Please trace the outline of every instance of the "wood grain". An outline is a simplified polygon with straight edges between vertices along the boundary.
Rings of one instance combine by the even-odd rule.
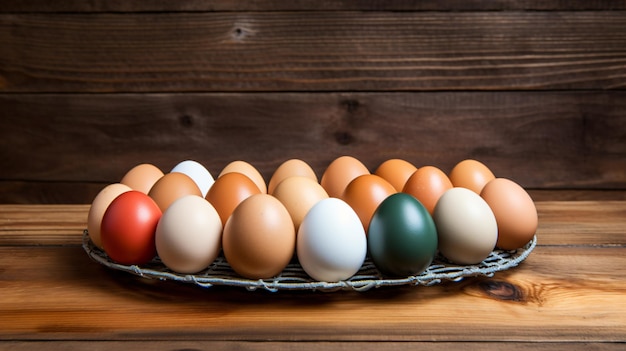
[[[116,182],[134,165],[145,162],[153,163],[166,172],[183,159],[192,158],[205,165],[212,174],[218,174],[227,163],[239,159],[246,160],[258,168],[267,181],[278,165],[289,158],[301,158],[311,165],[319,177],[334,158],[346,154],[360,158],[372,171],[387,158],[403,158],[419,166],[430,164],[449,172],[456,163],[465,158],[476,158],[488,165],[496,175],[513,179],[528,189],[626,189],[626,94],[622,92],[507,92],[439,93],[386,93],[166,94],[99,94],[95,95],[35,94],[0,94],[0,165],[0,181],[8,182],[0,202],[62,202],[63,196],[81,203],[90,203],[97,191],[106,184]],[[73,183],[92,183],[87,186],[77,186],[73,193]],[[20,190],[34,185],[33,190]]]
[[[453,11],[480,10],[484,11],[497,10],[621,10],[626,9],[626,5],[623,1],[615,0],[573,0],[565,2],[559,1],[525,0],[492,0],[488,1],[474,0],[451,0],[446,1],[430,0],[415,1],[411,0],[397,0],[375,1],[360,0],[342,1],[338,0],[330,1],[303,0],[293,1],[282,1],[278,0],[266,1],[255,0],[243,1],[222,0],[210,1],[188,0],[169,1],[155,0],[134,0],[130,1],[116,0],[94,0],[90,1],[72,0],[50,2],[45,0],[5,0],[0,3],[0,11],[11,12],[152,12],[237,11],[317,11],[340,10],[382,11]]]
[[[286,341],[271,341],[267,342],[247,341],[242,342],[201,340],[203,341],[101,341],[95,343],[91,341],[20,341],[0,342],[0,350],[8,350],[15,351],[41,349],[52,351],[61,350],[65,351],[86,350],[98,351],[103,350],[128,350],[147,349],[155,351],[170,351],[175,350],[186,351],[215,351],[241,349],[254,351],[265,350],[283,351],[294,350],[303,351],[334,350],[349,350],[372,351],[386,350],[395,351],[418,350],[422,351],[451,350],[459,347],[459,342],[371,342],[348,342],[326,341],[319,342],[311,341],[303,343]],[[618,351],[623,349],[623,343],[615,342],[574,342],[552,343],[520,342],[514,342],[506,344],[506,349],[512,351],[529,350],[538,351],[577,350]],[[463,344],[463,350],[472,351],[501,350],[503,343],[495,342],[472,342]]]
[[[626,85],[626,50],[626,11],[517,12],[511,11],[471,12],[343,12],[144,13],[34,14],[0,14],[0,92],[130,92],[253,91],[412,91],[594,89],[623,89]]]
[[[0,247],[0,262],[3,267],[0,308],[3,318],[0,322],[0,338],[20,339],[197,340],[225,340],[444,341],[487,341],[496,334],[499,341],[576,341],[580,342],[623,341],[626,334],[626,307],[622,298],[626,292],[626,281],[607,268],[626,266],[626,247],[538,247],[524,263],[515,269],[499,273],[493,279],[473,278],[461,283],[448,283],[430,287],[383,288],[363,293],[350,292],[326,293],[305,292],[281,293],[249,292],[243,289],[213,287],[207,290],[183,284],[147,280],[107,269],[90,260],[79,246],[69,247]],[[449,311],[455,311],[455,318],[449,319]]]

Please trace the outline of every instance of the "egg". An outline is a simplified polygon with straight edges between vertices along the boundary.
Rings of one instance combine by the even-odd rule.
[[[221,249],[222,223],[217,212],[210,203],[200,196],[188,195],[180,198],[173,202],[163,214],[156,228],[155,240],[156,250],[163,264],[173,271],[180,273],[196,273],[208,267],[217,257]]]
[[[189,176],[197,185],[201,191],[201,196],[204,197],[213,183],[214,179],[210,173],[203,165],[196,161],[190,160],[186,160],[177,164],[169,173],[176,172],[185,174]]]
[[[176,172],[166,174],[157,181],[150,190],[148,194],[157,204],[163,213],[164,211],[177,199],[186,195],[194,195],[201,196],[201,192],[196,183],[188,176],[185,174]]]
[[[132,189],[148,194],[148,193],[152,187],[164,174],[159,168],[151,164],[139,164],[127,172],[119,182],[128,186]]]
[[[285,268],[292,258],[295,252],[296,234],[293,223],[288,211],[280,201],[271,195],[262,193],[250,196],[237,207],[225,224],[222,243],[224,256],[229,264],[236,273],[243,277],[251,279],[264,279],[271,278],[279,274]]]
[[[101,226],[101,238],[103,249],[112,261],[127,265],[140,265],[148,263],[156,256],[155,237],[156,228],[162,215],[161,211],[152,198],[142,192],[135,190],[131,190],[122,193],[113,200],[103,215]]]
[[[311,178],[304,176],[292,176],[281,181],[274,190],[273,194],[287,209],[293,221],[296,232],[305,216],[316,203],[324,199],[328,198],[328,195],[321,185]]]
[[[342,195],[347,185],[355,178],[361,175],[370,174],[370,173],[366,166],[354,157],[350,156],[341,156],[332,161],[323,173],[320,183],[330,197],[340,198]]]
[[[449,175],[449,178],[454,187],[463,187],[471,190],[478,194],[482,191],[482,189],[487,183],[495,178],[495,177],[491,170],[485,165],[479,161],[471,159],[467,159],[460,162],[454,166]]]
[[[495,216],[498,228],[498,238],[496,246],[502,249],[511,250],[522,247],[532,239],[538,227],[538,215],[534,202],[528,193],[519,185],[510,179],[502,178],[496,178],[486,184],[481,193],[481,196],[491,208]]]
[[[396,193],[385,199],[376,210],[372,218],[368,231],[368,250],[375,265],[384,275],[393,276],[406,276],[419,274],[428,268],[435,256],[438,246],[438,235],[433,219],[424,206],[414,196],[404,193]]]
[[[220,176],[214,183],[207,193],[206,198],[217,211],[222,222],[225,223],[237,206],[244,200],[252,195],[261,193],[256,184],[244,174],[236,172],[232,172]]]
[[[125,192],[132,190],[129,186],[119,183],[113,183],[115,184],[110,184],[103,188],[96,196],[91,204],[88,214],[87,227],[89,236],[94,245],[102,249],[101,236],[100,234],[102,218],[110,203],[119,195]]]
[[[413,195],[418,200],[421,202],[431,215],[433,214],[436,203],[444,192],[452,188],[453,186],[448,177],[443,171],[436,167],[432,166],[423,166],[411,175],[401,192]]]
[[[405,160],[399,159],[390,159],[381,163],[374,173],[386,180],[399,192],[401,192],[410,176],[417,171],[417,167]]]
[[[433,218],[437,229],[439,243],[438,248],[441,254],[454,263],[467,265],[480,263],[493,251],[498,237],[498,230],[495,217],[490,207],[478,194],[466,188],[456,187],[445,192],[438,201],[434,211]]]
[[[222,170],[218,176],[218,178],[228,173],[235,172],[244,174],[254,182],[262,193],[267,193],[267,186],[263,177],[261,174],[256,168],[246,161],[237,160],[231,162],[225,167]]]
[[[299,159],[291,159],[282,163],[274,172],[269,182],[267,188],[267,192],[272,195],[277,185],[285,179],[294,176],[301,176],[306,177],[311,179],[317,183],[318,181],[317,177],[313,169],[305,162]]]
[[[385,180],[379,176],[372,174],[366,174],[357,177],[348,184],[341,198],[352,207],[359,217],[366,232],[372,216],[378,206],[389,196],[397,192],[395,188]]]
[[[351,207],[342,200],[335,198],[327,198],[315,204],[304,218],[298,231],[297,240],[297,257],[304,271],[313,278],[319,281],[334,282],[350,278],[357,272],[363,264],[367,251],[367,245],[365,233],[359,218]]]

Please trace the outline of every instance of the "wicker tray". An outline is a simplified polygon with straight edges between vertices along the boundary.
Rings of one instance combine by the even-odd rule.
[[[428,286],[438,284],[444,281],[459,281],[467,277],[478,276],[492,277],[495,272],[506,270],[516,266],[526,258],[536,246],[537,241],[536,236],[521,249],[511,251],[495,250],[480,264],[464,266],[456,265],[451,263],[440,256],[435,257],[434,261],[425,271],[418,275],[392,279],[382,276],[368,257],[358,272],[348,280],[336,282],[324,282],[316,281],[309,277],[297,262],[291,262],[279,276],[269,279],[252,280],[243,278],[236,274],[221,254],[205,271],[194,274],[180,274],[172,271],[165,267],[157,257],[147,264],[142,266],[132,265],[124,265],[113,262],[104,251],[93,245],[86,229],[83,234],[83,247],[86,252],[93,260],[110,268],[134,274],[146,278],[177,281],[194,284],[205,288],[217,285],[243,287],[249,290],[255,290],[259,288],[274,292],[280,290],[314,290],[325,291],[348,290],[365,291],[375,287],[407,285],[421,285]]]

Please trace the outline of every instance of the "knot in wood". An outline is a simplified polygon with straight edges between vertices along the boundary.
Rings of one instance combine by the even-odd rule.
[[[478,283],[480,287],[487,295],[500,300],[515,301],[519,301],[523,300],[523,295],[520,289],[516,286],[510,283],[501,281],[493,281],[489,280]]]

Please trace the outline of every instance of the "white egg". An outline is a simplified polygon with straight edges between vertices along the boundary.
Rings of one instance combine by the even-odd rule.
[[[196,161],[191,160],[187,160],[181,162],[174,167],[169,173],[176,172],[185,174],[188,176],[196,183],[201,191],[203,197],[205,197],[208,191],[214,182],[214,178],[206,168],[201,164]]]
[[[217,257],[221,249],[222,224],[218,214],[214,207],[205,199],[196,195],[188,195],[178,199],[169,206],[160,219],[156,229],[155,240],[157,253],[164,265],[176,272],[183,273],[196,273],[208,267]]]
[[[498,230],[495,217],[490,207],[477,193],[465,188],[457,187],[448,190],[440,197],[434,209],[433,218],[437,229],[439,243],[438,248],[441,254],[453,262],[460,264],[478,264],[488,257],[495,247],[498,235]]]
[[[366,234],[358,216],[352,208],[344,201],[336,198],[327,198],[316,203],[305,216],[299,228],[297,238],[297,256],[302,267],[307,274],[318,281],[334,282],[350,278],[358,271],[364,262],[367,250]]]

